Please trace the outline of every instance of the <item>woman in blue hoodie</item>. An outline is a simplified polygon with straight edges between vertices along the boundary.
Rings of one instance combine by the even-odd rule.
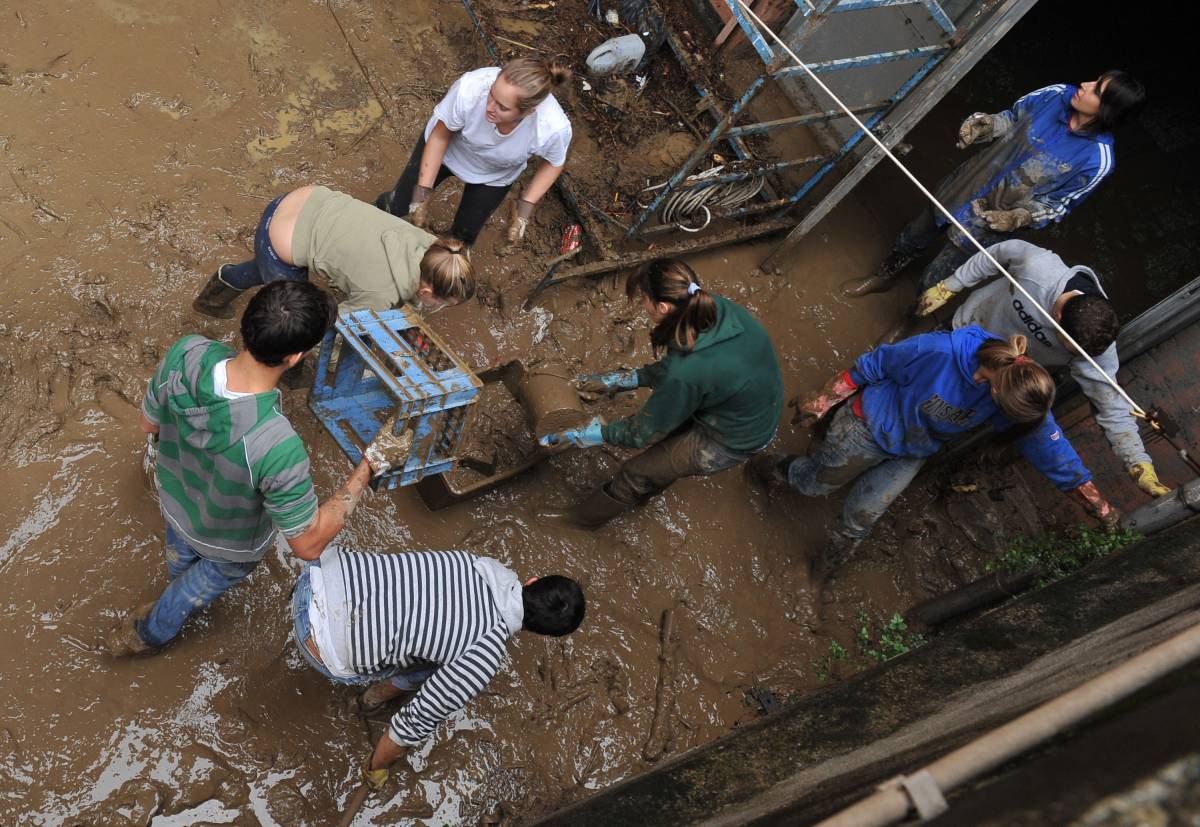
[[[766,482],[785,482],[806,496],[823,496],[853,481],[843,512],[842,524],[833,534],[825,562],[828,567],[836,566],[869,532],[891,502],[904,491],[929,456],[934,455],[947,440],[990,422],[1007,442],[1015,442],[1026,458],[1062,491],[1072,493],[1107,529],[1115,526],[1120,516],[1091,483],[1091,476],[1049,412],[1054,399],[1054,383],[1045,369],[1025,355],[1026,338],[1017,334],[1002,341],[974,325],[955,330],[920,335],[867,352],[857,359],[852,369],[837,375],[799,406],[803,424],[811,426],[823,418],[842,400],[851,399],[835,413],[824,441],[812,449],[808,457],[773,454],[752,461],[751,470]]]

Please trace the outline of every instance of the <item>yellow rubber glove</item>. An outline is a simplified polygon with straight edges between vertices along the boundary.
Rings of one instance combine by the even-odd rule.
[[[1139,488],[1152,497],[1159,497],[1171,493],[1172,489],[1164,485],[1158,478],[1153,463],[1143,461],[1129,467],[1128,472]]]
[[[948,288],[945,281],[941,281],[922,293],[919,299],[915,312],[916,316],[926,316],[946,304],[957,293]]]
[[[369,757],[363,765],[360,772],[362,782],[368,786],[372,790],[377,792],[384,787],[389,777],[389,771],[387,768],[371,769],[371,758]]]

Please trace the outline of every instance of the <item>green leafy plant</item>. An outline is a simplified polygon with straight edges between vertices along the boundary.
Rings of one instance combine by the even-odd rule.
[[[1039,585],[1045,585],[1061,578],[1140,539],[1141,535],[1131,531],[1109,533],[1099,529],[1080,528],[1067,532],[1050,532],[1039,538],[1031,538],[1020,535],[1010,540],[1004,552],[997,559],[987,563],[986,570],[1014,573],[1035,569],[1040,571]]]
[[[926,642],[925,637],[917,633],[908,631],[908,624],[900,614],[895,613],[884,623],[876,624],[874,629],[864,612],[859,614],[860,625],[856,637],[860,653],[880,663],[884,662],[907,652]]]
[[[813,663],[814,668],[817,679],[823,683],[829,679],[834,661],[843,661],[848,658],[849,652],[846,648],[835,640],[831,640],[829,644],[829,650],[823,657]]]

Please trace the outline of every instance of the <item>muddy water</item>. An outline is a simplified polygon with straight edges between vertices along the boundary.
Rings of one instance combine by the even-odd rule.
[[[164,6],[147,0],[104,0],[72,7],[32,2],[3,8],[0,259],[8,288],[0,333],[0,571],[6,583],[0,654],[0,822],[30,824],[326,824],[353,790],[355,767],[376,737],[343,709],[351,695],[308,670],[290,641],[287,594],[299,568],[282,547],[156,658],[115,662],[92,651],[93,640],[125,609],[157,596],[165,581],[160,548],[162,521],[141,477],[137,407],[148,374],[173,340],[195,331],[233,342],[233,325],[195,317],[188,302],[219,262],[244,259],[259,212],[274,194],[303,183],[327,183],[368,199],[391,183],[432,103],[456,74],[483,61],[460,3],[343,2],[275,5],[240,2]],[[948,563],[938,544],[920,544],[933,530],[903,507],[880,528],[886,541],[862,554],[820,613],[802,561],[821,541],[836,504],[754,492],[737,471],[680,483],[649,507],[594,533],[569,529],[542,515],[574,501],[606,478],[624,455],[606,449],[564,454],[480,501],[431,514],[411,490],[367,497],[339,540],[352,546],[389,550],[461,547],[499,557],[524,576],[559,571],[581,578],[591,601],[584,629],[563,642],[519,637],[509,670],[408,760],[387,795],[369,802],[357,824],[471,824],[498,800],[523,821],[647,767],[642,754],[654,714],[661,612],[677,609],[679,642],[668,754],[704,743],[755,715],[743,693],[758,683],[784,696],[818,686],[813,663],[835,635],[846,642],[859,611],[880,617],[969,575],[982,552],[967,542]],[[706,284],[758,312],[776,339],[790,393],[816,385],[855,356],[909,297],[898,293],[852,305],[830,296],[838,281],[869,269],[886,250],[866,206],[851,200],[802,245],[785,278],[750,279],[763,248],[723,250],[694,261]],[[557,288],[528,313],[517,309],[537,270],[526,255],[496,254],[501,224],[485,231],[475,256],[484,271],[480,302],[433,317],[432,324],[475,366],[515,357],[588,371],[646,361],[646,326],[611,280]],[[347,462],[306,409],[303,392],[287,391],[284,405],[311,450],[318,491],[329,494],[350,470]],[[557,245],[561,216],[548,206],[533,231],[534,261]],[[807,436],[784,425],[778,443],[788,451],[803,449]],[[448,224],[453,199],[439,192],[433,219]],[[636,403],[628,398],[594,408],[612,414]],[[926,555],[914,570],[899,548]]]

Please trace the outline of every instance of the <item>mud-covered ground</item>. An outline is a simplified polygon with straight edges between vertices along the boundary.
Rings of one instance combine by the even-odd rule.
[[[245,259],[257,218],[270,197],[302,183],[324,183],[368,199],[393,182],[433,103],[457,74],[485,60],[458,0],[163,4],[145,0],[63,4],[31,1],[0,6],[4,36],[0,51],[0,267],[6,286],[0,334],[0,563],[4,586],[0,680],[0,823],[45,825],[328,824],[354,787],[354,766],[370,749],[364,726],[344,709],[350,694],[307,669],[291,639],[286,595],[300,567],[283,546],[156,658],[114,661],[93,651],[93,642],[123,610],[156,596],[165,582],[158,510],[142,479],[137,409],[148,373],[174,339],[195,331],[233,342],[233,326],[193,315],[189,301],[216,264]],[[357,824],[472,824],[498,800],[519,823],[640,770],[655,705],[661,613],[675,608],[679,640],[667,754],[702,744],[758,714],[744,694],[758,684],[783,697],[819,686],[817,663],[833,638],[849,643],[861,612],[878,619],[973,576],[1002,533],[1030,529],[1028,493],[1005,472],[988,476],[977,495],[949,494],[938,471],[892,511],[819,609],[806,573],[805,554],[819,546],[838,504],[756,492],[738,470],[678,484],[653,504],[594,533],[570,529],[545,515],[583,496],[617,466],[622,452],[601,449],[562,455],[478,502],[429,512],[411,490],[368,496],[340,538],[350,545],[385,550],[464,548],[498,557],[524,575],[562,571],[583,581],[590,601],[586,625],[565,641],[518,637],[508,670],[402,766],[386,795],[369,801]],[[750,278],[765,248],[731,248],[694,261],[705,284],[757,312],[775,337],[790,393],[813,387],[858,354],[912,296],[904,290],[854,306],[834,296],[833,286],[874,266],[887,246],[871,211],[852,198],[803,244],[785,277]],[[647,360],[646,325],[611,279],[553,289],[528,313],[519,304],[561,231],[561,210],[548,204],[531,230],[534,256],[500,250],[502,219],[485,230],[474,255],[483,275],[479,301],[435,316],[430,323],[474,366],[511,358],[559,362],[586,371]],[[285,408],[310,448],[319,493],[331,493],[350,465],[307,410],[303,391],[286,391]],[[581,168],[613,162],[583,137],[570,164]],[[782,424],[779,445],[802,451],[808,436]],[[448,225],[454,198],[445,190],[437,196],[434,219]]]

